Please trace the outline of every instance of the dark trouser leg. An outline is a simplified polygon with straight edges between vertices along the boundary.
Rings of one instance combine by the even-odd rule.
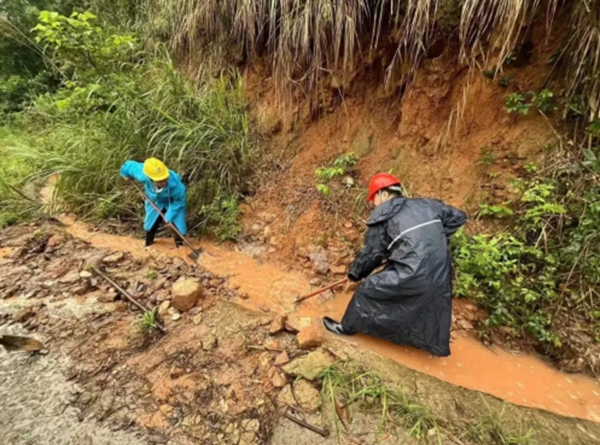
[[[145,245],[147,247],[153,244],[157,232],[162,222],[162,218],[159,216],[154,224],[149,231],[146,232],[146,236]],[[164,215],[164,211],[163,209],[163,213]]]
[[[175,232],[174,231],[174,236],[175,244],[176,248],[178,248],[182,246],[183,244],[184,243],[182,238]]]

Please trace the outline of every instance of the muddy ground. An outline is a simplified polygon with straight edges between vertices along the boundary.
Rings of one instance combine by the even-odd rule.
[[[325,340],[322,333],[301,331],[295,319],[282,320],[267,311],[253,311],[236,304],[246,296],[227,286],[226,280],[181,260],[162,255],[134,258],[123,252],[98,249],[65,234],[61,226],[48,224],[16,227],[0,232],[0,334],[28,335],[42,341],[47,349],[39,353],[0,351],[0,444],[237,444],[314,444],[429,443],[460,444],[503,443],[492,434],[486,443],[464,432],[487,416],[497,419],[511,435],[534,431],[530,444],[579,444],[600,443],[600,425],[506,404],[492,397],[455,387],[334,339]],[[382,384],[397,388],[438,420],[419,440],[407,418],[382,413],[368,396],[344,408],[347,417],[342,424],[317,374],[334,363],[357,366],[383,375]],[[123,299],[119,292],[91,271],[89,265],[97,265],[148,307],[156,307],[168,333],[140,328],[141,311]],[[184,281],[201,289],[190,309],[173,284]],[[286,419],[283,412],[330,433],[326,438]]]

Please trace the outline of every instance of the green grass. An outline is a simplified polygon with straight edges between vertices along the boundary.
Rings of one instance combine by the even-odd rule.
[[[157,329],[156,318],[156,314],[157,308],[152,309],[152,310],[145,312],[139,321],[138,325],[141,331],[145,332]]]
[[[426,437],[433,432],[437,437],[437,442],[442,443],[437,419],[426,407],[412,401],[406,393],[398,388],[391,388],[383,382],[379,376],[372,372],[365,372],[354,367],[337,363],[322,371],[320,377],[322,384],[322,389],[321,393],[324,400],[334,407],[334,411],[338,411],[335,406],[341,407],[343,405],[346,410],[355,405],[362,410],[379,410],[379,425],[376,435],[381,434],[388,423],[398,424],[406,428],[409,436],[420,438]],[[339,434],[339,415],[334,413],[336,429]]]

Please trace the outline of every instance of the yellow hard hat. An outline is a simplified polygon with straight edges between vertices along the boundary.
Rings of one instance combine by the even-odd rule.
[[[163,162],[155,158],[148,158],[144,163],[143,168],[143,172],[153,181],[163,181],[169,178],[169,171],[166,166]]]

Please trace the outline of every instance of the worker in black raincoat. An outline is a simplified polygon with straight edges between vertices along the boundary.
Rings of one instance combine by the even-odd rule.
[[[452,271],[448,240],[467,220],[465,213],[438,200],[426,199],[409,199],[402,196],[400,181],[390,174],[382,173],[375,176],[371,181],[368,200],[373,201],[376,207],[367,223],[365,245],[349,268],[348,278],[355,282],[366,279],[358,286],[340,324],[327,316],[323,320],[325,327],[336,334],[349,335],[360,333],[368,334],[398,344],[412,345],[438,356],[450,356],[449,346],[452,310]],[[381,272],[369,275],[386,260],[386,266]]]

